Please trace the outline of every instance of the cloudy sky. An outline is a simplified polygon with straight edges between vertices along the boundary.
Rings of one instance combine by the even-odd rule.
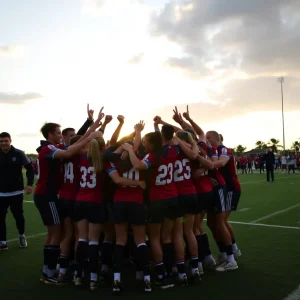
[[[152,118],[157,114],[167,121],[172,121],[172,108],[176,104],[182,112],[188,103],[192,117],[206,130],[215,129],[223,134],[227,145],[233,147],[241,143],[251,149],[257,140],[268,141],[272,137],[282,140],[280,84],[275,80],[279,76],[285,76],[284,88],[286,131],[286,146],[300,137],[297,124],[300,117],[300,30],[300,0],[176,0],[26,0],[1,0],[0,19],[0,131],[9,131],[12,135],[14,145],[32,153],[41,139],[39,129],[45,121],[60,122],[63,127],[70,126],[78,128],[86,119],[86,102],[97,111],[104,104],[106,113],[115,116],[122,113],[127,117],[123,133],[131,131],[133,124],[144,118],[147,125],[146,131],[152,130]],[[115,119],[107,128],[107,139],[117,124]]]

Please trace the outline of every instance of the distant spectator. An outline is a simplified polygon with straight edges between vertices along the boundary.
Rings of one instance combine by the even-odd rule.
[[[2,132],[0,135],[0,209],[0,251],[8,250],[6,234],[6,226],[5,221],[7,212],[9,207],[16,221],[17,228],[19,233],[19,244],[21,248],[27,247],[27,242],[24,234],[25,230],[25,221],[23,211],[23,191],[24,189],[22,167],[26,169],[27,184],[25,188],[25,193],[28,194],[32,193],[32,187],[34,179],[34,171],[30,161],[23,151],[15,148],[11,145],[11,138],[10,134],[6,132]]]
[[[271,174],[271,179],[273,183],[274,181],[274,170],[275,160],[275,156],[273,152],[272,148],[269,148],[267,153],[264,156],[265,161],[266,165],[267,178],[267,182],[270,182],[270,176]]]

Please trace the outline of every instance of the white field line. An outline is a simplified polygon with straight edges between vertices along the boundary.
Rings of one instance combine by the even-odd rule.
[[[26,239],[29,239],[41,236],[46,235],[46,232],[42,232],[44,233],[35,234],[37,235],[26,236]],[[19,238],[14,238],[16,239],[11,239],[7,241],[8,243],[11,242],[19,241]]]
[[[294,205],[282,210],[274,212],[275,213],[270,214],[255,220],[249,223],[257,223],[263,220],[265,220],[282,213],[284,213],[295,208],[300,206],[300,203],[297,203],[299,204]]]
[[[276,228],[289,229],[300,230],[300,227],[288,226],[276,225],[264,224],[247,222],[231,221],[229,223],[241,225],[255,226],[262,227]],[[29,239],[38,237],[46,235],[46,232],[42,232],[44,233],[35,234],[37,235],[26,236],[26,239]],[[17,238],[13,239],[11,239],[6,242],[12,242],[19,241],[19,239]],[[206,219],[203,220],[206,221]]]
[[[279,180],[288,178],[292,179],[296,179],[295,178],[292,174],[291,176],[285,176],[275,177],[275,182]],[[266,179],[264,180],[255,181],[241,182],[242,186],[244,184],[250,184],[255,183],[266,182]],[[299,176],[297,175],[296,175],[297,177]]]
[[[290,294],[285,298],[283,299],[286,300],[299,300],[300,298],[300,284],[299,287],[296,289]]]
[[[229,221],[229,223],[234,224],[243,225],[252,226],[263,227],[276,228],[289,229],[300,230],[300,226],[289,226],[279,225],[265,224],[261,223],[245,222],[233,221]],[[207,219],[204,219],[204,221],[207,221]]]
[[[31,201],[23,200],[23,202],[35,204],[33,203],[35,202]]]

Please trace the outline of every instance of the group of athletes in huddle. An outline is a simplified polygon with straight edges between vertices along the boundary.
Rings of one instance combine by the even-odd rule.
[[[191,118],[188,109],[182,116],[175,107],[173,119],[181,126],[177,127],[166,123],[157,115],[154,119],[154,131],[141,136],[144,126],[143,120],[134,126],[134,133],[119,140],[119,135],[124,122],[124,116],[117,116],[119,124],[110,140],[106,143],[103,137],[106,125],[113,119],[111,115],[104,115],[101,109],[96,120],[92,121],[93,111],[88,109],[90,119],[86,125],[90,127],[83,135],[76,135],[74,129],[68,128],[61,132],[59,124],[47,123],[40,129],[45,139],[38,149],[38,179],[34,194],[34,202],[48,231],[43,248],[44,260],[41,282],[60,285],[68,282],[68,272],[72,255],[75,261],[74,286],[82,286],[86,277],[89,281],[89,289],[96,290],[101,282],[110,281],[110,268],[113,272],[112,288],[114,293],[119,293],[123,290],[122,271],[125,252],[130,236],[134,237],[129,250],[135,264],[137,281],[145,292],[151,292],[154,285],[163,289],[175,286],[174,274],[176,270],[176,282],[183,286],[200,281],[205,267],[221,272],[238,269],[237,259],[241,254],[236,243],[233,230],[228,221],[231,211],[236,211],[241,193],[240,184],[237,177],[234,157],[231,151],[223,145],[223,137],[214,131],[204,132]],[[201,224],[206,214],[207,222],[220,251],[215,260],[211,253],[208,238]],[[99,247],[101,252],[101,269],[98,273],[99,259]]]

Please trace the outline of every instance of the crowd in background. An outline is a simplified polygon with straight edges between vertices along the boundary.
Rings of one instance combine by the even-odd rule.
[[[255,170],[259,170],[260,174],[265,172],[266,164],[266,158],[264,153],[259,154],[247,155],[235,156],[236,162],[236,166],[239,173],[244,174],[251,174]],[[280,154],[275,153],[275,157],[274,170],[282,173],[286,172],[288,173],[297,171],[300,172],[300,154],[291,152],[284,152]]]

